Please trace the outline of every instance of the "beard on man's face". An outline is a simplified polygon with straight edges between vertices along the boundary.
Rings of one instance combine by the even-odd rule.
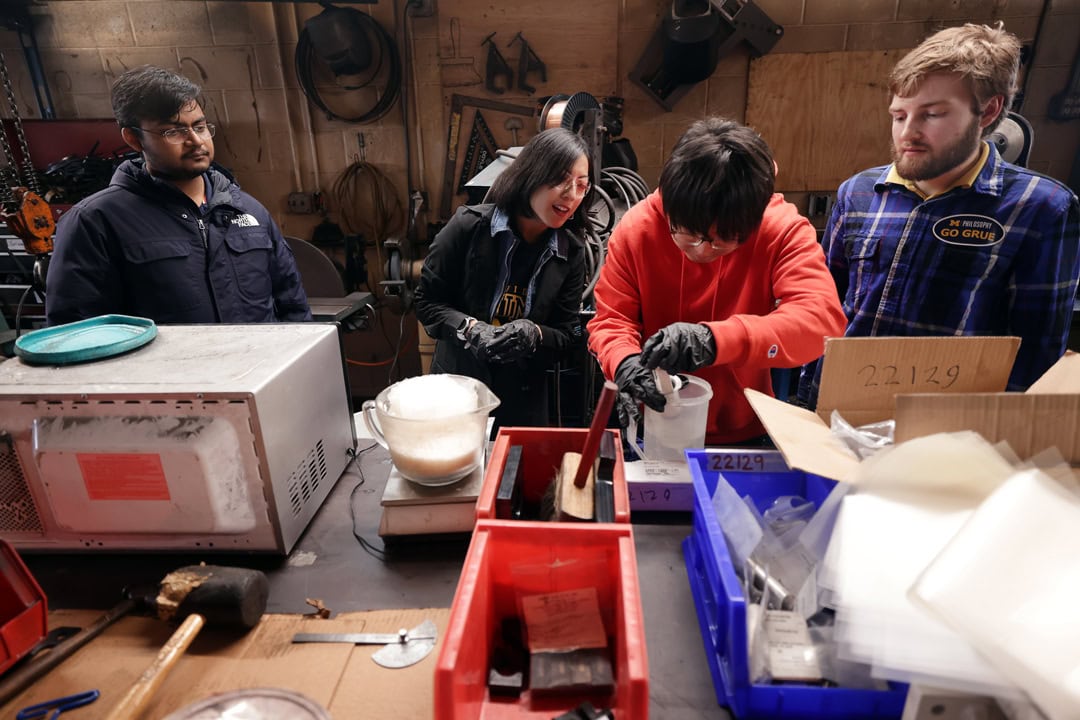
[[[201,176],[205,173],[213,159],[213,153],[207,147],[193,149],[183,154],[179,160],[171,158],[153,157],[147,157],[147,165],[152,175],[164,180],[178,182],[192,180]]]
[[[977,116],[961,137],[951,144],[937,150],[915,143],[907,143],[907,146],[925,150],[923,154],[915,157],[904,155],[894,142],[892,148],[892,157],[898,174],[903,178],[910,181],[926,181],[940,176],[956,168],[969,158],[978,146],[981,136],[981,130]]]

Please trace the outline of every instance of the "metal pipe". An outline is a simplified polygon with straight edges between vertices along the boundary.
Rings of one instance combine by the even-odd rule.
[[[45,119],[55,119],[55,112],[47,80],[45,76],[35,36],[31,17],[27,14],[19,20],[17,30],[29,71],[41,117]]]

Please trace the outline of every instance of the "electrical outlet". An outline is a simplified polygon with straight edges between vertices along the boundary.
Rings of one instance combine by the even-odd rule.
[[[436,0],[410,0],[408,7],[410,15],[414,17],[428,17],[434,15],[436,10],[435,5]]]
[[[312,214],[315,210],[315,198],[313,193],[301,192],[293,192],[288,195],[287,202],[288,212],[294,214]]]
[[[831,194],[825,193],[810,193],[808,196],[808,210],[807,215],[811,218],[823,216],[827,218],[831,213],[834,198]]]

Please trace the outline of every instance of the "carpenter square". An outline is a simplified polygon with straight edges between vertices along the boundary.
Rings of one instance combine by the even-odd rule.
[[[386,646],[373,653],[372,659],[381,666],[389,668],[404,668],[419,662],[431,652],[437,639],[437,628],[432,621],[426,620],[411,630],[401,629],[396,633],[298,633],[293,636],[292,643],[345,643],[357,645],[382,645]]]

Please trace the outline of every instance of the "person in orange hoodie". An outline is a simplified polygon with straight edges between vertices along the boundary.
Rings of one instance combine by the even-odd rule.
[[[776,168],[770,149],[758,133],[731,120],[714,117],[695,122],[679,139],[662,171],[658,189],[621,218],[609,239],[608,254],[594,292],[597,314],[588,324],[589,344],[605,375],[619,385],[618,419],[624,427],[638,414],[638,402],[662,412],[666,402],[656,385],[653,369],[695,374],[713,387],[705,443],[712,445],[754,443],[765,431],[742,393],[748,387],[773,395],[770,369],[798,367],[823,355],[825,337],[842,336],[847,322],[813,226],[774,190]]]

